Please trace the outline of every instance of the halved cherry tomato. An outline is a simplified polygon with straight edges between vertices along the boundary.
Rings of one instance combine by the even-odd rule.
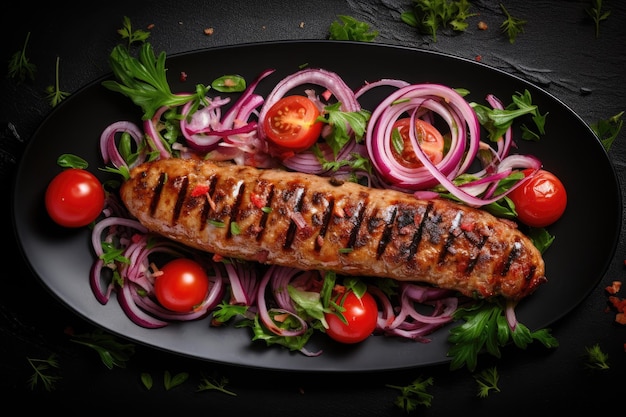
[[[62,171],[54,177],[47,187],[45,195],[45,206],[50,217],[58,224],[65,227],[73,228],[85,226],[96,220],[104,208],[105,196],[104,188],[96,176],[87,170],[76,168],[70,168]]]
[[[407,168],[417,168],[423,165],[416,155],[409,138],[410,118],[402,118],[397,120],[392,127],[392,144],[391,149],[394,156],[399,163]],[[431,124],[420,119],[415,119],[415,127],[418,140],[420,147],[433,164],[436,164],[443,159],[444,151],[444,140],[440,132]]]
[[[562,182],[553,174],[545,170],[539,170],[533,177],[528,179],[521,185],[509,193],[508,196],[513,202],[520,222],[532,227],[545,227],[557,221],[564,213],[567,203],[567,195],[566,190]],[[527,169],[523,171],[527,177],[533,170]]]
[[[177,258],[165,264],[160,270],[161,274],[156,277],[154,287],[155,295],[159,303],[168,310],[179,312],[190,312],[197,306],[203,302],[207,295],[210,284],[209,279],[203,267],[195,261],[185,258]]]
[[[263,122],[263,127],[269,141],[279,150],[285,152],[299,152],[307,149],[313,145],[319,138],[323,124],[323,122],[316,121],[320,114],[320,112],[314,103],[308,98],[304,96],[293,95],[283,97],[270,107]]]
[[[329,326],[326,332],[331,338],[341,343],[352,344],[360,342],[366,339],[372,334],[375,329],[378,315],[378,309],[377,304],[372,295],[366,292],[359,299],[353,291],[348,291],[342,299],[334,300],[346,310],[342,313],[347,321],[347,324],[342,321],[340,317],[333,313],[325,313],[325,319]],[[340,303],[343,299],[343,304]]]

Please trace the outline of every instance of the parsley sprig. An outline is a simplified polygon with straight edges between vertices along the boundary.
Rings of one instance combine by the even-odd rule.
[[[591,128],[598,137],[606,151],[609,151],[614,141],[617,137],[623,126],[623,119],[624,111],[623,111],[607,119],[603,119],[589,125]]]
[[[395,399],[394,404],[408,413],[413,412],[419,405],[430,407],[432,402],[433,396],[427,392],[428,387],[432,386],[434,381],[432,377],[425,378],[423,377],[419,377],[410,384],[406,386],[402,386],[387,384],[386,387],[396,389],[400,391],[400,394]]]
[[[519,348],[524,349],[535,340],[550,348],[558,347],[558,341],[550,333],[550,329],[542,329],[532,332],[523,323],[519,322],[512,330],[507,321],[503,301],[492,301],[482,300],[468,306],[460,307],[454,314],[455,320],[465,320],[464,324],[451,328],[448,340],[452,345],[448,352],[448,356],[452,358],[450,365],[451,370],[459,369],[466,366],[468,370],[473,372],[477,365],[478,355],[484,351],[498,358],[502,357],[500,349],[511,342]]]
[[[478,397],[484,398],[488,396],[491,391],[500,392],[498,385],[499,375],[496,366],[485,369],[478,373],[473,375],[478,385]]]
[[[592,346],[585,348],[586,354],[586,367],[592,369],[606,370],[610,368],[608,361],[608,354],[604,353],[598,343]]]
[[[595,28],[595,37],[598,38],[600,34],[600,23],[608,18],[611,12],[602,10],[603,5],[602,4],[602,0],[591,0],[592,6],[584,10],[590,17],[593,21]]]
[[[346,40],[366,42],[371,42],[378,36],[379,32],[375,30],[371,30],[369,24],[358,20],[353,17],[346,15],[339,15],[337,20],[332,23],[329,27],[329,39],[334,40]]]
[[[59,73],[59,67],[60,59],[58,56],[56,60],[55,75],[55,85],[49,85],[46,89],[47,97],[49,100],[52,107],[56,107],[62,100],[69,96],[69,93],[61,90],[60,88]]]
[[[503,4],[500,4],[501,10],[505,13],[506,19],[502,23],[500,27],[501,31],[506,34],[508,38],[510,43],[513,44],[519,34],[524,32],[524,26],[527,22],[525,20],[514,17],[509,13]]]
[[[27,46],[30,38],[31,32],[28,32],[21,50],[14,53],[11,58],[8,65],[8,76],[21,82],[25,81],[27,78],[34,81],[36,70],[36,66],[30,62],[26,54]]]
[[[33,391],[40,381],[42,383],[46,391],[51,391],[55,389],[55,384],[62,378],[58,375],[54,374],[54,370],[58,370],[60,367],[56,354],[51,354],[47,359],[27,358],[29,365],[33,368],[34,372],[28,381],[32,391]]]
[[[141,45],[138,58],[132,57],[125,46],[117,45],[111,52],[109,62],[117,81],[111,80],[106,80],[101,84],[110,90],[118,92],[128,97],[144,111],[143,120],[149,120],[161,106],[177,107],[194,100],[198,105],[206,100],[205,96],[210,86],[196,85],[196,94],[183,94],[179,95],[173,94],[167,81],[166,60],[166,52],[161,52],[157,57],[150,43],[146,42]]]
[[[466,30],[468,26],[467,19],[476,13],[470,13],[471,3],[467,0],[413,0],[412,9],[401,14],[401,20],[405,23],[416,28],[422,33],[431,35],[434,42],[437,42],[437,32],[441,29],[451,29],[457,32],[462,32]]]
[[[130,48],[134,43],[139,42],[144,42],[150,37],[150,32],[138,29],[133,29],[130,19],[126,15],[123,18],[123,28],[118,29],[117,33],[121,35],[122,39],[127,39],[127,47]]]
[[[112,369],[116,366],[121,368],[125,368],[127,363],[135,351],[135,345],[130,343],[123,343],[118,341],[116,337],[98,329],[92,332],[73,336],[71,341],[94,349],[98,354],[102,362],[108,369]]]

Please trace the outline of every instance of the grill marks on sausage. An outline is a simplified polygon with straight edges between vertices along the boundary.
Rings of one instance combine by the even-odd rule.
[[[304,186],[297,186],[289,190],[283,190],[277,203],[274,184],[256,184],[264,190],[265,198],[263,207],[258,208],[261,213],[254,228],[255,239],[260,242],[264,239],[268,218],[272,212],[277,211],[282,216],[290,217],[288,228],[284,233],[283,250],[291,250],[300,227],[291,216],[302,214],[304,205],[325,206],[323,212],[312,215],[310,220],[311,226],[317,230],[314,247],[318,253],[322,250],[326,236],[330,229],[347,238],[342,255],[349,255],[350,251],[365,243],[357,244],[361,233],[365,240],[377,235],[373,232],[384,224],[377,243],[376,259],[380,260],[387,251],[391,241],[412,232],[409,244],[401,246],[399,255],[405,262],[414,262],[424,238],[437,245],[444,235],[445,239],[438,252],[438,265],[444,265],[447,257],[455,251],[457,246],[469,246],[472,253],[462,273],[470,274],[480,260],[480,251],[490,237],[471,231],[466,231],[461,229],[462,213],[458,213],[446,231],[441,215],[434,211],[432,203],[427,204],[421,214],[416,209],[392,205],[383,214],[367,212],[368,202],[365,196],[348,210],[336,211],[335,207],[337,203],[334,198],[308,189]],[[204,199],[200,217],[199,229],[203,230],[210,222],[221,223],[223,217],[228,216],[226,237],[232,239],[231,225],[237,222],[239,213],[249,209],[242,207],[247,191],[245,182],[239,180],[230,205],[224,205],[220,211],[216,209],[216,203],[225,199],[224,191],[217,190],[218,176],[214,174],[209,180],[207,195],[192,197],[187,175],[170,179],[177,190],[177,197],[171,219],[172,224],[176,223],[184,206],[195,207],[198,198]],[[167,173],[161,173],[157,184],[154,188],[150,205],[150,214],[154,216],[168,179]],[[513,244],[499,275],[505,276],[512,265],[520,255],[521,243]],[[528,274],[529,280],[534,274],[534,267]],[[354,205],[352,199],[347,206]],[[261,210],[269,206],[272,210]]]

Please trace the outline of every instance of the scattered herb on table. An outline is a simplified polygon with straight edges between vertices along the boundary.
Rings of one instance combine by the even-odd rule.
[[[334,40],[346,40],[367,42],[371,42],[378,36],[379,32],[371,29],[369,24],[358,20],[353,17],[345,15],[339,15],[337,20],[332,23],[329,28],[329,39]]]
[[[185,372],[182,372],[172,376],[170,372],[166,370],[164,373],[164,386],[166,390],[170,390],[177,386],[182,384],[189,379],[189,374]]]
[[[138,29],[136,30],[133,29],[130,19],[126,16],[124,16],[123,21],[123,27],[117,31],[121,35],[122,39],[128,39],[127,46],[129,49],[133,43],[140,42],[144,42],[150,37],[150,32]]]
[[[197,392],[211,390],[216,390],[231,396],[237,396],[237,394],[233,392],[226,389],[226,384],[229,382],[227,378],[223,377],[218,379],[216,376],[210,377],[203,375],[201,381],[200,385],[198,387]]]
[[[58,56],[56,60],[55,79],[55,85],[49,85],[46,89],[47,97],[49,100],[52,107],[56,107],[62,100],[69,96],[69,93],[65,92],[60,89],[59,76],[59,65],[60,59]]]
[[[478,385],[478,397],[484,398],[488,396],[491,391],[501,392],[498,386],[499,376],[496,366],[482,370],[480,373],[473,375]]]
[[[586,366],[591,369],[598,369],[602,370],[609,369],[608,358],[608,354],[604,353],[598,344],[593,345],[593,346],[585,348],[586,352]]]
[[[595,37],[598,38],[600,33],[600,23],[608,18],[611,12],[602,10],[602,0],[591,0],[592,5],[589,8],[585,9],[586,12],[594,22],[595,30]]]
[[[505,14],[506,18],[503,22],[500,27],[502,32],[506,34],[511,44],[515,42],[516,39],[519,34],[524,32],[524,26],[526,23],[526,21],[512,16],[507,10],[501,2],[500,6],[502,10]]]
[[[127,363],[135,351],[135,345],[130,343],[123,343],[119,341],[112,335],[106,333],[99,329],[92,332],[73,336],[72,341],[94,349],[99,355],[104,365],[109,369],[113,369],[114,366],[125,368]]]
[[[466,30],[468,26],[467,18],[477,14],[470,12],[471,3],[467,0],[460,0],[456,1],[448,0],[413,0],[412,9],[401,14],[401,20],[405,23],[416,28],[422,33],[428,34],[432,36],[434,42],[437,41],[436,36],[439,29],[451,29],[457,32],[462,32]]]
[[[29,365],[33,368],[34,372],[29,379],[29,386],[33,391],[40,381],[43,385],[46,391],[51,391],[55,389],[55,384],[62,378],[58,375],[54,375],[51,371],[58,370],[60,367],[56,354],[52,354],[46,359],[41,359],[27,358]]]
[[[600,140],[606,151],[608,152],[623,126],[623,119],[624,111],[623,111],[605,120],[600,120],[590,125],[591,128]]]
[[[143,385],[149,390],[152,388],[153,384],[153,380],[152,376],[148,373],[147,372],[143,372],[142,374],[141,372],[140,378]]]
[[[395,399],[394,404],[408,413],[414,411],[420,404],[430,408],[433,396],[427,392],[428,387],[433,385],[433,378],[431,377],[427,378],[419,377],[410,384],[406,386],[400,386],[387,384],[386,387],[400,390],[401,393]]]
[[[21,82],[22,82],[28,78],[33,81],[35,77],[36,67],[33,63],[31,63],[26,55],[27,46],[30,38],[31,32],[28,32],[25,39],[22,49],[19,51],[15,52],[9,61],[8,66],[8,76]]]

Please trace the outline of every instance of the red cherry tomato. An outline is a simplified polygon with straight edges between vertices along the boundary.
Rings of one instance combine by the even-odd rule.
[[[307,149],[313,145],[319,138],[323,124],[322,122],[316,121],[320,114],[320,112],[314,103],[307,97],[296,95],[283,97],[270,107],[263,122],[263,128],[269,141],[279,150],[283,152],[299,152]]]
[[[397,119],[392,128],[392,144],[391,149],[394,156],[399,163],[408,168],[417,168],[423,165],[415,153],[409,137],[410,122],[410,118]],[[421,149],[434,165],[443,160],[444,150],[444,140],[440,132],[431,124],[420,119],[415,119],[415,127],[419,144]]]
[[[190,312],[206,298],[209,288],[209,279],[203,267],[195,261],[185,258],[177,258],[165,264],[160,270],[161,274],[156,277],[154,287],[155,295],[159,303],[168,310],[179,312]]]
[[[325,313],[325,318],[329,328],[325,331],[331,338],[341,343],[352,344],[360,342],[366,339],[372,334],[375,329],[378,315],[378,309],[377,304],[372,295],[366,292],[359,299],[353,291],[348,291],[343,300],[343,304],[339,304],[341,300],[335,300],[338,304],[343,306],[345,310],[342,314],[347,319],[347,324],[342,321],[336,314],[330,313]]]
[[[561,217],[565,210],[567,203],[567,195],[565,187],[559,179],[553,174],[545,170],[539,170],[533,177],[528,179],[521,185],[509,193],[509,197],[515,205],[519,221],[531,227],[545,227],[555,222]],[[528,168],[523,174],[528,175],[534,170]]]
[[[103,210],[105,199],[105,193],[102,185],[95,175],[88,171],[76,168],[71,168],[63,171],[54,177],[47,187],[45,195],[45,206],[50,217],[61,226],[73,228],[85,226],[96,220]]]

